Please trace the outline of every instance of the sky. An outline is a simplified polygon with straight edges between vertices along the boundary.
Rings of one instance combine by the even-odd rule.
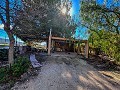
[[[75,20],[75,22],[79,22],[80,20],[80,0],[72,0],[72,17],[76,17],[74,18]],[[74,36],[76,39],[86,39],[84,40],[88,39],[89,35],[87,33],[87,28],[81,26],[77,26],[79,27],[76,27],[76,32]]]
[[[80,0],[72,0],[72,16],[80,14],[79,13],[80,7],[79,2],[80,4]]]

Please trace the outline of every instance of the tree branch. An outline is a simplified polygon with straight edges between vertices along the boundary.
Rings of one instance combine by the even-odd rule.
[[[6,23],[8,29],[10,29],[10,11],[9,0],[6,0],[6,21],[7,25]]]
[[[119,10],[116,11],[103,6],[98,5],[94,5],[92,6],[88,6],[86,11],[90,11],[88,10],[93,11],[94,10],[95,11],[100,10],[100,12],[104,12],[102,13],[106,12],[110,13],[111,12],[115,14],[118,18],[120,18],[120,14]]]
[[[2,15],[0,13],[0,18],[3,24],[5,24],[6,23]]]
[[[110,25],[116,28],[116,31],[118,35],[119,33],[118,26],[119,28],[118,24],[117,26],[111,23],[106,13],[105,15],[103,14],[106,19],[106,20],[108,24],[109,25]]]
[[[0,8],[6,11],[6,9],[0,5]]]

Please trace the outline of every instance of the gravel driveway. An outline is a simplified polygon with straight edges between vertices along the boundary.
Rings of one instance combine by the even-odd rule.
[[[44,63],[42,68],[41,66],[41,70],[38,75],[38,76],[33,79],[29,79],[31,80],[25,82],[20,85],[17,85],[17,84],[11,89],[18,90],[120,90],[120,81],[116,80],[116,81],[111,79],[108,77],[101,74],[94,68],[90,65],[85,62],[85,61],[81,59],[76,55],[71,55],[73,54],[68,55],[64,55],[54,54],[50,56],[48,56],[46,57],[46,61]]]

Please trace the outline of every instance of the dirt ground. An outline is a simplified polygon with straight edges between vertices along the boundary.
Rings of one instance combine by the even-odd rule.
[[[112,79],[100,73],[101,71],[96,70],[93,66],[89,65],[85,60],[80,59],[80,58],[81,57],[76,54],[72,53],[68,54],[64,53],[54,53],[50,56],[44,56],[45,62],[43,62],[43,66],[42,66],[40,71],[39,72],[38,76],[35,77],[30,79],[31,80],[25,81],[25,82],[21,84],[17,84],[16,82],[15,86],[11,89],[14,90],[120,90],[120,80],[114,79],[112,77]]]

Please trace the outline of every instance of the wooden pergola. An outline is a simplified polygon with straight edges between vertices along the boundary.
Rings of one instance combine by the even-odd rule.
[[[65,41],[70,40],[66,38],[56,37],[52,37],[51,32],[50,33],[48,43],[48,55],[51,55],[51,46],[53,45],[53,41],[56,40]],[[80,40],[82,43],[85,43],[85,52],[84,53],[86,58],[88,58],[89,50],[88,52],[89,48],[89,45],[88,40]],[[78,40],[73,40],[73,42],[77,42]]]
[[[48,41],[48,46],[47,44],[48,48],[47,46],[48,50],[48,55],[52,54],[51,53],[51,46],[53,45],[53,41],[57,40],[60,41],[70,41],[70,39],[66,38],[56,37],[55,38],[53,34],[53,37],[51,34],[51,30],[50,33],[48,37],[44,37],[37,33],[32,33],[30,34],[26,32],[25,34],[25,32],[21,32],[15,33],[16,35],[24,41],[27,41],[25,40],[29,41],[33,40],[31,41],[38,40],[44,40]],[[85,49],[84,53],[86,58],[88,58],[88,48],[89,50],[88,40],[80,40],[80,42],[85,43]],[[78,42],[78,40],[72,40],[74,42]]]

